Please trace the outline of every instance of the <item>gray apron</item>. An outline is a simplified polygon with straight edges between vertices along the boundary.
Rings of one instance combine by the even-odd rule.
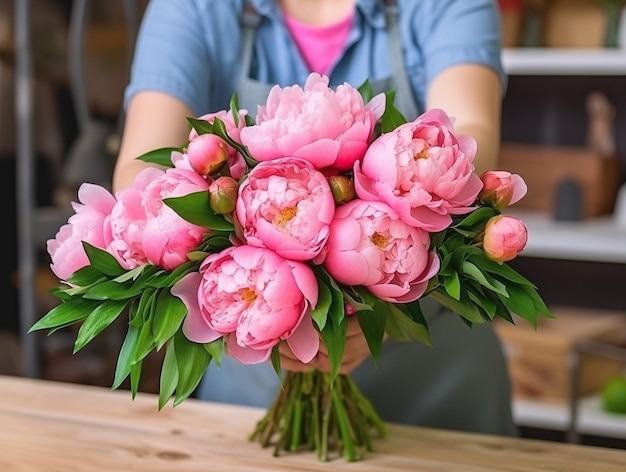
[[[385,341],[377,366],[368,359],[351,374],[356,383],[373,404],[383,419],[390,422],[448,429],[472,431],[489,434],[513,435],[517,433],[511,416],[509,378],[500,343],[491,324],[469,327],[458,316],[428,298],[420,304],[428,322],[434,347],[428,347],[417,341],[409,342]],[[269,363],[247,366],[225,356],[220,367],[210,366],[199,388],[198,397],[206,400],[266,407],[271,404],[279,388],[278,378]],[[397,27],[397,10],[395,6],[386,6],[386,14],[393,73],[391,78],[371,82],[376,94],[396,87],[396,101],[400,110],[407,118],[416,117],[418,113],[403,64],[399,31]],[[242,60],[242,73],[238,88],[239,106],[252,112],[258,104],[264,103],[271,87],[248,77],[253,47],[255,28],[259,21],[255,12],[246,10],[243,17],[244,37]]]

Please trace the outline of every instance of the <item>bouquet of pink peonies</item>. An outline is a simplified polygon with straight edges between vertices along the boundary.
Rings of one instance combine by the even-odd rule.
[[[129,378],[133,397],[137,392],[143,361],[151,351],[165,349],[160,381],[159,410],[172,398],[175,407],[192,394],[212,360],[218,365],[225,353],[245,364],[271,362],[282,382],[281,392],[250,437],[265,446],[274,445],[276,454],[308,448],[326,461],[334,450],[351,462],[371,448],[371,433],[385,434],[384,423],[347,375],[340,374],[349,317],[356,317],[375,360],[386,337],[431,343],[419,300],[428,295],[454,311],[470,325],[518,315],[535,324],[538,316],[552,316],[532,284],[506,264],[524,248],[528,234],[522,221],[501,212],[524,196],[527,187],[519,176],[495,170],[479,176],[474,172],[475,139],[455,134],[452,121],[443,110],[430,110],[409,123],[393,106],[393,92],[374,96],[368,81],[358,89],[346,84],[330,89],[327,77],[311,74],[304,86],[274,87],[254,120],[231,99],[231,108],[189,120],[189,141],[179,148],[156,149],[138,158],[151,164],[136,177],[134,185],[113,195],[101,187],[86,183],[80,187],[74,213],[48,244],[52,270],[62,282],[53,292],[62,301],[31,328],[55,330],[80,322],[74,349],[80,350],[124,313],[128,318],[128,332],[120,348],[113,389]],[[283,372],[279,348],[284,342],[300,362],[310,363],[324,343],[331,372]]]

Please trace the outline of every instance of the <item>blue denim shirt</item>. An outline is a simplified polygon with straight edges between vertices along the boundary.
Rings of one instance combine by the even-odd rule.
[[[125,102],[139,90],[156,90],[168,93],[182,100],[198,115],[226,108],[238,81],[241,38],[240,20],[244,0],[150,0],[137,40],[129,85],[126,90]],[[506,80],[500,61],[500,29],[497,3],[492,0],[399,0],[400,30],[404,48],[404,60],[418,106],[422,111],[428,85],[437,74],[449,66],[461,63],[478,63],[493,68]],[[388,77],[391,72],[383,2],[379,0],[357,0],[357,11],[354,24],[343,54],[335,64],[330,76],[331,86],[346,82],[359,86],[368,78],[375,80]],[[281,11],[275,0],[250,0],[260,17],[251,76],[259,81],[286,86],[296,83],[303,84],[309,72],[284,24]]]

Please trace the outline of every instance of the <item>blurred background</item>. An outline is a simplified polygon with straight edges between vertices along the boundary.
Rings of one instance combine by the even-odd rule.
[[[509,77],[503,108],[501,168],[524,176],[530,194],[511,210],[523,217],[531,232],[527,249],[512,265],[538,285],[541,294],[559,317],[534,331],[503,325],[498,328],[510,365],[516,419],[524,435],[562,441],[574,441],[626,447],[626,414],[607,412],[602,403],[603,390],[610,380],[624,375],[626,339],[626,207],[626,0],[499,0],[503,34],[503,62]],[[71,355],[75,332],[25,335],[27,328],[58,302],[49,292],[58,282],[49,269],[45,243],[68,218],[78,185],[86,180],[108,186],[119,140],[123,95],[137,27],[148,0],[29,0],[28,11],[20,14],[18,0],[0,0],[0,184],[9,231],[9,247],[0,261],[0,374],[34,376],[53,380],[110,386],[125,325],[115,325],[76,355]],[[157,354],[145,361],[141,390],[157,392],[160,360]],[[20,90],[32,93],[25,107],[19,104]]]

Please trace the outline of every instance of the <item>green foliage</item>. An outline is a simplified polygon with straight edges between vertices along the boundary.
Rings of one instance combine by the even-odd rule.
[[[406,118],[402,115],[400,111],[395,107],[394,103],[395,91],[390,92],[386,93],[386,107],[380,121],[381,122],[381,126],[380,130],[382,134],[390,131],[407,122]]]
[[[163,202],[171,208],[180,216],[184,219],[193,224],[204,227],[210,230],[227,231],[231,231],[234,229],[232,224],[225,219],[223,215],[216,214],[210,207],[208,190],[185,195],[178,197],[163,198]]]
[[[496,262],[488,258],[480,246],[480,241],[487,221],[500,212],[490,207],[480,207],[431,239],[431,247],[437,250],[441,263],[437,279],[439,283],[432,286],[429,295],[448,308],[462,316],[468,325],[491,321],[497,316],[513,323],[513,314],[520,316],[536,327],[538,317],[552,317],[551,313],[539,295],[536,287],[528,280],[508,265]]]
[[[171,156],[172,152],[182,152],[184,148],[172,147],[165,147],[150,151],[139,156],[137,159],[147,163],[153,164],[164,167],[168,168],[172,168],[173,164],[171,160]]]

